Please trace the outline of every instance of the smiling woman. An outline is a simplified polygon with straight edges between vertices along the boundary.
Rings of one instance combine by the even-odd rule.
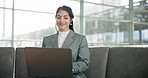
[[[73,78],[86,78],[86,77],[82,72],[86,70],[88,68],[90,61],[90,55],[88,47],[88,44],[85,36],[81,34],[76,33],[73,28],[73,20],[74,16],[72,10],[69,6],[64,6],[66,5],[59,7],[56,12],[55,19],[56,17],[56,24],[58,27],[58,29],[56,33],[48,36],[44,37],[42,44],[42,47],[51,48],[67,48],[71,49],[72,53],[73,65]]]

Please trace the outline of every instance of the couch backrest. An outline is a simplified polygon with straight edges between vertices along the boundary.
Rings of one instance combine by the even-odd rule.
[[[14,48],[12,47],[0,47],[0,78],[13,78],[13,74],[14,60]]]
[[[15,68],[15,78],[31,78],[33,77],[28,77],[27,72],[26,61],[24,48],[16,48],[16,57],[15,61],[16,59]]]
[[[92,48],[89,48],[90,52],[90,63],[89,67],[84,73],[87,77],[88,78],[105,78],[106,68],[107,63],[107,59],[108,55],[109,47],[96,47]]]
[[[148,78],[148,48],[136,47],[112,47],[114,48],[110,48],[108,56],[107,70],[106,74],[106,78]]]

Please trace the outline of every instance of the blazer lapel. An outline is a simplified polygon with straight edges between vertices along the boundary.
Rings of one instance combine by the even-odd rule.
[[[58,33],[57,33],[54,35],[53,36],[51,40],[51,43],[53,47],[54,48],[58,48]]]
[[[66,48],[71,45],[74,40],[73,37],[75,33],[71,30],[70,29],[69,35],[68,33],[67,37],[64,42],[62,46],[62,48]]]

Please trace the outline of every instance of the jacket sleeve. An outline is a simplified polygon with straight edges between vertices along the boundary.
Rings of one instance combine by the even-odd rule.
[[[74,69],[73,73],[83,72],[84,71],[88,68],[90,61],[90,55],[87,41],[85,36],[83,36],[83,37],[80,44],[78,51],[78,54],[76,62],[73,62],[73,69]]]

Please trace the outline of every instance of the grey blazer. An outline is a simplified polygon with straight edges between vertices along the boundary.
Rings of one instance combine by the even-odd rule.
[[[73,74],[74,78],[86,78],[86,77],[82,72],[86,70],[88,68],[90,61],[90,55],[88,46],[87,41],[85,36],[74,32],[71,29],[70,31],[67,36],[67,37],[64,42],[62,46],[62,48],[68,48],[72,49],[72,53],[73,65],[73,70],[74,68]],[[43,38],[42,47],[51,48],[58,48],[58,31],[57,33],[49,36],[47,36]]]

